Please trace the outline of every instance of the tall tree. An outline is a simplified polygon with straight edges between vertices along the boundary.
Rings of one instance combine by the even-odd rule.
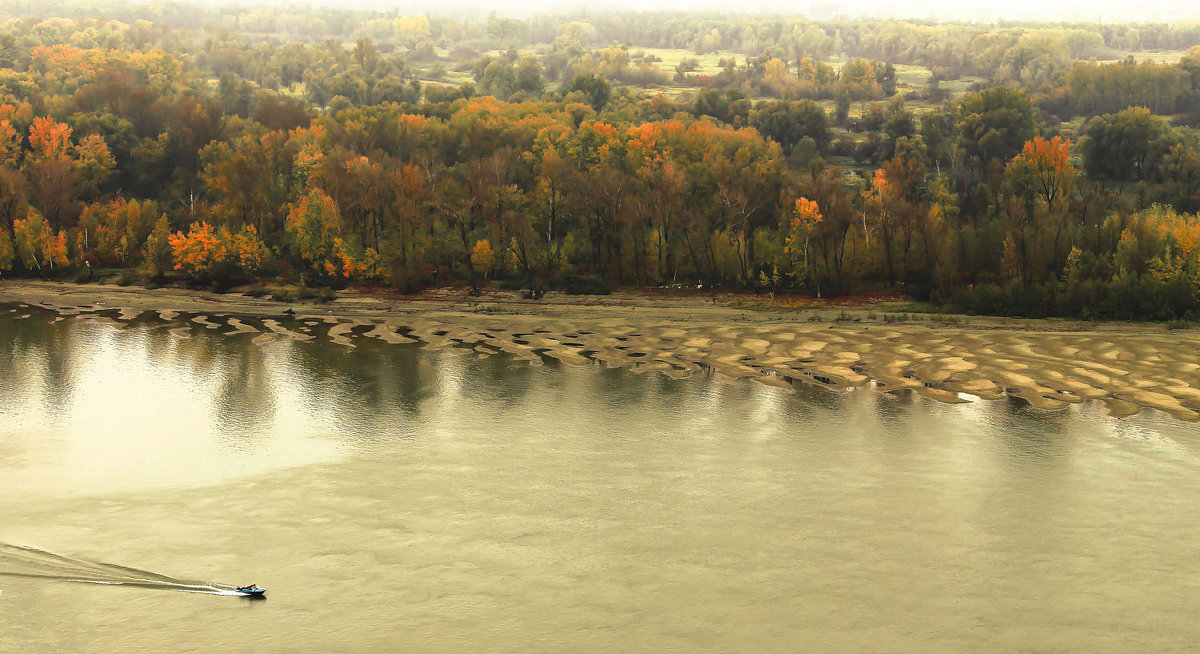
[[[967,155],[973,157],[981,167],[993,161],[1006,161],[1019,152],[1025,142],[1033,136],[1035,127],[1032,104],[1024,92],[1004,87],[996,87],[984,91],[969,93],[958,106],[956,120],[957,144]]]

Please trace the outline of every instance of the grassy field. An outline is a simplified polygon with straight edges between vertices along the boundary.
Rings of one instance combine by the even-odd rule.
[[[925,88],[932,74],[929,68],[921,66],[904,64],[895,65],[897,80],[897,90],[921,90]]]
[[[641,57],[655,57],[659,59],[653,66],[664,73],[669,79],[674,77],[676,67],[685,59],[695,59],[698,65],[687,76],[714,76],[721,72],[720,61],[733,58],[740,65],[745,63],[746,55],[739,52],[724,50],[713,53],[697,54],[690,49],[676,48],[635,48],[629,49],[632,66]],[[896,68],[897,76],[897,90],[910,96],[924,91],[932,74],[928,67],[908,64],[897,64]],[[472,80],[470,73],[464,69],[471,63],[452,59],[450,51],[439,48],[437,52],[439,64],[446,70],[440,79],[421,78],[425,82],[458,85]],[[631,87],[645,94],[662,93],[675,99],[682,94],[698,92],[696,87],[671,81],[663,85]],[[975,77],[964,77],[957,80],[945,81],[940,84],[941,88],[947,91],[951,99],[956,99],[965,94],[971,85],[982,80]],[[1183,51],[1154,53],[1138,53],[1147,56],[1159,56],[1167,60],[1178,60]],[[836,68],[850,60],[843,56],[835,56],[824,61]],[[914,110],[924,111],[933,106],[910,98],[909,103]],[[835,108],[833,101],[819,101],[823,108],[832,115]],[[538,54],[538,48],[529,47],[518,50],[519,55]],[[501,56],[502,52],[498,50],[479,53],[479,56]]]
[[[730,51],[724,51],[699,55],[688,49],[652,48],[634,48],[630,50],[631,59],[636,55],[657,57],[662,60],[652,65],[665,73],[669,79],[673,79],[676,67],[686,58],[696,59],[698,63],[696,69],[687,75],[692,76],[711,76],[721,72],[719,62],[723,59],[733,58],[740,62],[744,61],[745,55]],[[672,82],[662,86],[642,87],[635,87],[640,91],[651,94],[662,93],[668,97],[675,98],[683,94],[698,92],[697,88],[689,85]]]
[[[1161,64],[1173,64],[1178,63],[1186,52],[1186,50],[1162,50],[1158,51],[1133,51],[1124,53],[1121,58],[1112,61],[1119,61],[1129,56],[1133,56],[1138,62],[1146,61],[1150,61]],[[1101,61],[1102,64],[1108,61]]]
[[[455,86],[474,81],[472,74],[467,71],[458,71],[446,69],[440,78],[435,80],[422,76],[419,80],[424,84],[433,84]]]
[[[692,75],[714,75],[720,72],[719,61],[723,59],[733,58],[740,63],[744,62],[745,54],[729,51],[720,51],[716,53],[704,54],[695,54],[693,51],[686,49],[646,48],[644,49],[636,48],[631,51],[631,56],[635,52],[644,52],[645,56],[658,56],[662,61],[654,65],[673,76],[676,66],[685,59],[692,58],[698,60],[698,66]]]

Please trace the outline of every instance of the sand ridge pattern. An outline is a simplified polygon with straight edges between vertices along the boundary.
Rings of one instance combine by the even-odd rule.
[[[821,322],[768,319],[752,320],[723,314],[719,320],[690,319],[694,306],[685,312],[617,310],[612,307],[554,308],[542,305],[471,312],[453,306],[391,316],[394,306],[363,306],[348,302],[333,309],[309,307],[295,315],[280,316],[281,306],[193,301],[186,309],[149,309],[156,297],[124,295],[142,307],[50,303],[16,305],[19,318],[39,309],[57,311],[57,317],[91,314],[126,323],[154,321],[181,338],[203,330],[231,337],[244,336],[265,348],[282,339],[323,339],[351,349],[361,338],[390,343],[417,343],[424,347],[468,347],[485,356],[503,352],[536,366],[550,358],[571,366],[601,365],[680,379],[704,370],[784,388],[807,383],[840,389],[870,385],[884,392],[914,392],[946,403],[1017,396],[1038,409],[1054,410],[1091,399],[1104,402],[1113,416],[1128,416],[1150,407],[1187,421],[1200,421],[1200,336],[1191,330],[1134,329],[1065,331],[948,325],[931,322]],[[193,311],[201,306],[221,306],[219,311]]]
[[[409,335],[429,345],[465,344],[485,353],[503,351],[538,365],[543,355],[570,365],[600,364],[680,378],[707,367],[725,375],[782,387],[805,382],[843,388],[872,384],[883,391],[909,390],[945,402],[964,402],[963,394],[996,400],[1006,395],[1021,398],[1037,408],[1051,410],[1091,399],[1104,401],[1115,416],[1129,415],[1146,406],[1192,422],[1200,418],[1200,365],[1195,364],[1197,339],[1193,337],[1144,335],[1118,343],[1112,339],[1077,333],[979,331],[911,325],[887,325],[784,323],[734,325],[704,322],[633,325],[617,320],[566,323],[552,320],[525,321],[473,315],[468,325],[452,319],[411,319],[403,321]]]

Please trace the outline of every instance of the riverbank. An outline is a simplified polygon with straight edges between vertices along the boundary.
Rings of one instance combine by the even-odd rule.
[[[1200,421],[1200,365],[1195,361],[1200,337],[1194,330],[1170,330],[1158,325],[990,318],[889,313],[886,304],[841,305],[828,303],[792,309],[747,302],[744,296],[627,291],[602,297],[549,294],[542,301],[522,300],[517,292],[494,291],[472,299],[461,289],[439,289],[416,295],[398,295],[385,290],[343,290],[333,302],[319,304],[279,302],[232,293],[15,280],[0,282],[0,302],[33,304],[66,315],[99,313],[114,320],[152,319],[189,322],[174,328],[182,335],[195,328],[230,335],[246,335],[264,347],[279,339],[326,338],[350,348],[361,338],[420,343],[428,347],[471,346],[484,355],[504,351],[537,366],[547,357],[569,365],[603,365],[682,378],[705,369],[774,386],[816,384],[839,388],[870,385],[887,392],[908,391],[947,402],[1018,397],[1040,409],[1054,410],[1088,400],[1102,400],[1114,416],[1128,416],[1144,408],[1155,408],[1183,420]]]

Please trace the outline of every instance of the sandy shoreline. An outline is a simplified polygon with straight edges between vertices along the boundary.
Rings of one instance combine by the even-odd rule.
[[[945,402],[963,402],[963,394],[984,398],[1019,397],[1042,409],[1053,410],[1087,400],[1102,400],[1113,415],[1126,416],[1151,407],[1185,420],[1200,421],[1200,335],[1192,330],[1169,331],[1160,326],[1116,323],[1086,324],[1059,321],[1011,320],[971,317],[966,325],[919,322],[886,323],[867,307],[847,310],[857,321],[835,321],[841,307],[786,314],[746,311],[707,296],[664,297],[652,294],[625,293],[603,298],[550,295],[541,302],[522,300],[513,293],[499,292],[468,300],[461,291],[439,291],[415,297],[389,297],[344,290],[332,304],[283,303],[231,293],[16,280],[0,282],[0,301],[36,305],[67,315],[101,312],[116,320],[130,321],[149,312],[161,320],[188,320],[176,329],[183,335],[201,327],[225,334],[254,334],[254,343],[266,344],[280,338],[312,339],[315,324],[329,325],[321,337],[351,348],[359,338],[375,338],[389,343],[418,342],[429,348],[468,344],[484,355],[504,351],[538,366],[546,356],[570,365],[603,365],[682,378],[708,367],[728,376],[784,387],[808,383],[843,388],[871,384],[883,391],[909,390]],[[239,320],[236,316],[261,318],[261,326]]]

